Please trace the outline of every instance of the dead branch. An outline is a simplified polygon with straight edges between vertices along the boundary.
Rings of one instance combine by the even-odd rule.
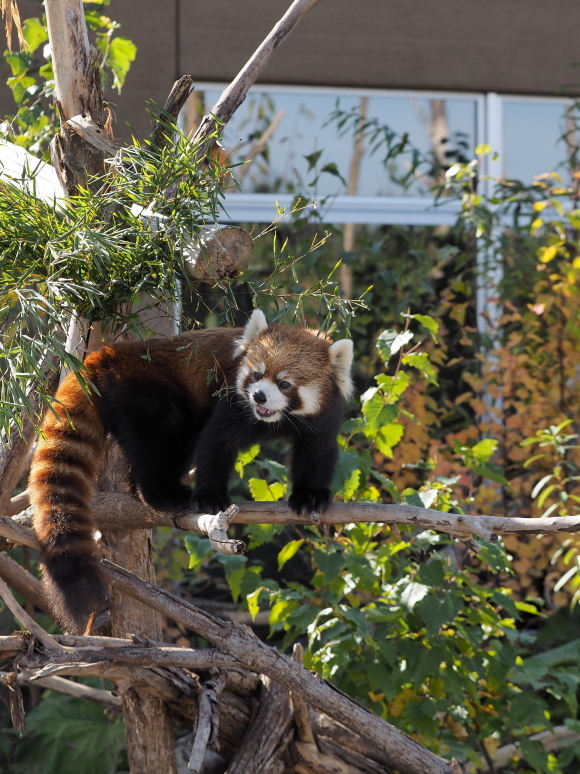
[[[243,101],[249,89],[255,82],[258,76],[267,64],[274,52],[295,28],[301,20],[320,0],[294,0],[289,9],[275,26],[229,86],[224,91],[210,112],[202,120],[194,136],[194,141],[207,138],[216,132],[221,134],[222,126],[226,124]]]
[[[188,769],[198,774],[201,770],[207,747],[214,750],[219,749],[218,737],[219,721],[219,715],[217,711],[218,700],[225,686],[226,677],[224,672],[218,672],[202,684],[198,682],[198,710],[196,728],[191,753],[188,764]]]
[[[452,774],[451,764],[422,747],[418,742],[376,716],[306,670],[299,664],[274,650],[259,640],[245,627],[220,621],[207,613],[165,591],[152,586],[104,559],[102,565],[106,578],[120,591],[127,594],[172,619],[183,624],[204,637],[223,652],[242,662],[251,669],[267,676],[288,690],[298,692],[309,703],[352,730],[378,744],[403,774]]]
[[[106,705],[109,709],[120,710],[122,705],[121,698],[106,690],[93,688],[89,686],[59,677],[47,677],[36,679],[34,673],[30,670],[24,670],[18,674],[18,680],[20,684],[25,685],[33,684],[42,688],[65,694],[74,697]],[[0,677],[8,677],[11,673],[0,671]]]
[[[29,640],[21,636],[0,637],[0,657],[13,658],[17,655],[27,681],[70,694],[78,684],[62,679],[67,675],[109,679],[126,690],[131,686],[148,692],[168,703],[172,711],[190,722],[195,722],[199,712],[195,678],[182,668],[205,671],[218,668],[224,679],[223,689],[217,698],[220,723],[218,728],[220,749],[234,755],[240,750],[242,737],[253,739],[250,723],[253,705],[260,680],[256,673],[240,669],[234,659],[214,649],[198,650],[145,641],[138,643],[128,639],[59,635],[54,638],[68,649],[64,652],[39,647],[30,653]],[[350,774],[388,774],[390,759],[375,741],[363,738],[327,716],[311,709],[309,722],[316,735],[314,746],[300,746],[301,736],[286,725],[284,734],[276,737],[275,724],[269,723],[268,739],[278,738],[288,757],[297,763],[297,771],[331,773],[346,771]],[[277,691],[280,710],[287,714],[289,706],[287,690]],[[109,693],[105,691],[102,697],[99,692],[93,699],[107,704]],[[56,677],[63,683],[51,685],[45,681]],[[281,760],[277,753],[272,760]],[[264,699],[268,692],[263,688]]]
[[[263,772],[282,771],[275,766],[289,741],[289,731],[291,727],[292,718],[289,705],[287,690],[280,685],[270,680],[266,677],[262,677],[262,686],[259,709],[247,730],[242,744],[228,767],[228,774],[260,774]]]
[[[231,520],[239,513],[239,507],[233,503],[225,512],[221,512],[215,515],[189,513],[175,517],[174,522],[176,527],[183,530],[194,530],[207,535],[214,550],[220,553],[229,554],[242,554],[245,550],[245,545],[243,541],[228,538],[227,533]]]
[[[43,593],[40,581],[30,573],[23,569],[20,565],[4,552],[0,551],[0,576],[10,586],[21,594],[37,608],[48,613],[50,612],[48,604]]]
[[[327,512],[320,517],[321,525],[337,525],[353,523],[374,523],[394,526],[404,524],[423,530],[429,529],[444,532],[468,542],[472,534],[494,543],[498,535],[511,533],[540,534],[580,531],[580,517],[527,518],[452,514],[414,506],[395,504],[333,503]],[[223,523],[211,516],[187,512],[179,515],[157,512],[130,495],[123,493],[99,492],[93,502],[93,513],[100,530],[128,530],[177,525],[182,529],[193,529],[207,535],[208,524],[221,530]],[[292,513],[285,502],[243,502],[235,504],[239,512],[230,519],[230,523],[312,525],[309,516],[298,516]],[[10,518],[0,516],[0,535],[11,542],[38,547],[33,531],[27,526],[31,524],[31,515],[25,512]],[[224,539],[216,534],[216,547]],[[226,537],[226,543],[240,542]],[[23,505],[23,498],[19,494],[19,503]],[[241,547],[237,545],[235,553],[239,553]],[[473,540],[474,551],[479,547]]]
[[[168,117],[174,121],[176,121],[181,110],[194,88],[193,83],[193,79],[191,75],[182,75],[174,84],[164,106],[160,119],[156,124],[151,135],[151,139],[154,144],[158,146],[165,145],[171,138],[165,122],[161,119]]]
[[[16,619],[41,642],[47,647],[57,650],[65,650],[65,646],[60,645],[54,638],[38,625],[30,615],[22,608],[13,595],[4,580],[0,577],[0,595]]]
[[[307,705],[299,694],[295,693],[291,693],[290,697],[294,716],[294,720],[296,727],[299,740],[306,744],[312,744],[315,740],[309,716],[309,710]],[[304,664],[304,650],[301,643],[295,643],[293,650],[293,658],[297,663]]]

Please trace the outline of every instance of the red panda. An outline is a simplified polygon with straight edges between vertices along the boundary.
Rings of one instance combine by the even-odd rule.
[[[348,340],[332,342],[309,331],[268,323],[262,311],[255,310],[244,328],[218,328],[188,333],[174,339],[122,342],[105,346],[87,357],[85,379],[97,389],[85,391],[74,374],[66,376],[46,416],[31,465],[29,489],[34,512],[33,523],[40,545],[44,588],[57,620],[69,631],[79,632],[106,596],[94,534],[96,527],[90,510],[93,491],[109,433],[117,441],[125,454],[131,491],[156,510],[216,513],[229,506],[228,481],[239,451],[266,440],[287,438],[291,446],[290,478],[293,484],[288,506],[296,513],[325,512],[332,498],[329,488],[338,457],[337,439],[344,401],[351,394],[352,343]],[[197,470],[194,489],[181,482],[194,463]]]

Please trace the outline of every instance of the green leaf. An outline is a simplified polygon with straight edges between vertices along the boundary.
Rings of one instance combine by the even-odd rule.
[[[239,453],[235,465],[235,469],[241,479],[244,474],[244,467],[252,462],[256,458],[260,451],[260,446],[257,444],[251,447],[247,450]]]
[[[29,60],[24,53],[13,53],[4,55],[4,59],[9,65],[13,76],[17,77],[23,75],[27,71],[29,64]]]
[[[419,314],[415,314],[410,316],[417,320],[423,327],[427,329],[433,339],[436,340],[439,329],[439,322],[430,316],[426,315]]]
[[[265,480],[262,479],[250,478],[248,484],[252,497],[254,500],[259,502],[278,501],[283,498],[286,491],[286,486],[277,481],[270,484]]]
[[[317,568],[325,577],[325,583],[329,584],[339,575],[346,564],[343,555],[338,552],[317,550],[312,553],[312,558]]]
[[[198,570],[204,561],[205,561],[214,553],[210,543],[209,538],[202,538],[192,533],[185,535],[184,542],[185,547],[189,554],[189,569]]]
[[[254,621],[260,609],[259,602],[260,596],[265,587],[261,586],[254,591],[246,595],[246,600],[250,614]]]
[[[424,584],[405,578],[397,584],[399,592],[399,600],[408,610],[413,610],[414,606],[424,598],[429,592],[429,587]]]
[[[108,51],[106,64],[112,71],[114,75],[114,81],[113,86],[119,89],[123,86],[132,62],[135,60],[137,49],[136,45],[129,39],[120,36],[112,38]]]
[[[46,27],[44,26],[39,18],[32,17],[24,20],[22,23],[23,36],[26,41],[28,49],[28,53],[33,54],[38,47],[48,39],[48,35]]]
[[[14,763],[10,770],[15,774],[32,774],[36,772],[45,774],[114,774],[122,760],[125,746],[124,728],[120,718],[112,723],[107,717],[102,706],[89,702],[53,694],[47,697],[35,708],[27,714],[28,731],[21,738]]]
[[[471,447],[471,453],[475,459],[481,462],[487,462],[495,452],[497,448],[498,441],[494,439],[483,439]]]
[[[304,157],[308,164],[308,173],[315,167],[319,160],[324,150],[318,150],[309,155],[305,155]]]
[[[304,539],[297,539],[286,544],[278,554],[278,570],[280,571],[289,560],[294,557],[304,543]]]
[[[438,384],[437,377],[434,367],[430,362],[427,353],[410,353],[403,356],[402,361],[403,364],[410,365],[421,371],[432,384],[436,385]]]
[[[389,458],[393,458],[393,447],[396,446],[404,435],[404,426],[400,424],[389,424],[381,427],[374,440],[377,449],[383,454]]]
[[[412,340],[414,334],[410,331],[406,331],[399,333],[393,330],[387,329],[380,334],[377,340],[377,347],[381,356],[385,363],[388,363],[391,356],[395,354],[407,343]]]
[[[341,492],[344,500],[347,501],[352,500],[359,488],[361,481],[362,472],[358,469],[352,472],[349,478],[345,481]]]
[[[8,78],[6,82],[12,91],[15,102],[20,105],[25,97],[28,89],[36,84],[35,79],[29,76],[17,76],[19,77]]]
[[[362,412],[366,422],[365,433],[368,429],[368,434],[374,434],[380,429],[382,425],[389,423],[399,414],[398,410],[394,405],[385,403],[385,399],[380,393],[376,392],[376,388],[370,388],[375,391],[371,398],[364,401],[362,407]]]
[[[351,478],[352,474],[359,469],[360,461],[357,453],[353,451],[340,451],[336,469],[331,485],[331,490],[335,493],[341,492],[346,484]]]
[[[396,376],[392,376],[381,374],[376,377],[377,384],[378,384],[385,394],[385,400],[389,403],[395,403],[401,395],[405,392],[410,383],[410,377],[405,371],[399,371]]]
[[[321,173],[327,173],[339,178],[346,187],[347,183],[340,173],[337,165],[333,162],[326,163],[321,169]]]
[[[237,602],[240,598],[244,598],[249,594],[256,590],[262,583],[261,574],[261,569],[255,566],[249,567],[243,566],[236,570],[226,576],[228,584],[233,600]]]
[[[505,486],[509,486],[509,482],[503,475],[503,467],[499,465],[491,463],[486,464],[468,465],[476,474],[489,479]]]
[[[422,499],[417,491],[411,488],[406,488],[402,493],[403,498],[405,503],[417,507],[423,508],[425,507]]]
[[[554,477],[553,472],[545,476],[539,481],[535,485],[530,495],[531,499],[535,499],[538,495],[546,483]]]

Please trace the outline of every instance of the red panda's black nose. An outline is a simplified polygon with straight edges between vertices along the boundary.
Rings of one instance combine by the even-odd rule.
[[[267,402],[267,398],[263,392],[259,390],[253,393],[253,398],[255,402],[261,405]]]

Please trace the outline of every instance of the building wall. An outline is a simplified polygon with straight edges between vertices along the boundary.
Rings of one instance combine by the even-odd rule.
[[[580,60],[580,3],[576,0],[444,0],[322,0],[306,17],[278,51],[260,79],[262,83],[300,84],[409,89],[430,89],[535,94],[580,94],[580,68],[571,66]],[[123,24],[122,32],[138,45],[138,57],[129,74],[123,93],[107,95],[116,106],[118,133],[127,137],[126,122],[140,132],[147,131],[150,122],[145,103],[150,99],[162,104],[176,77],[188,72],[198,81],[230,81],[288,7],[289,0],[114,0],[105,12]],[[0,93],[0,113],[13,109],[5,87]]]

